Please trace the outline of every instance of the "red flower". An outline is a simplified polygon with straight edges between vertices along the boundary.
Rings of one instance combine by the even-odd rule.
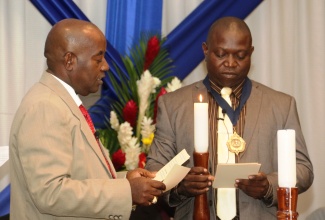
[[[112,161],[114,166],[116,170],[120,170],[123,166],[125,162],[126,158],[125,157],[125,152],[124,154],[120,148],[119,150],[118,150],[114,153],[113,153],[112,157]]]
[[[158,38],[156,37],[158,36],[154,36],[150,38],[147,44],[147,47],[145,55],[144,71],[148,69],[158,54],[160,49],[160,43]]]
[[[138,167],[140,168],[144,168],[146,163],[146,157],[147,155],[146,154],[142,152],[142,153],[139,154],[139,160]]]
[[[156,121],[158,106],[158,98],[163,95],[167,93],[167,92],[164,87],[161,87],[160,91],[157,96],[155,101],[154,108],[154,115],[153,122],[155,125]]]
[[[127,102],[123,109],[123,117],[125,121],[129,122],[132,127],[135,127],[137,118],[137,114],[138,108],[136,102],[132,100],[131,100]]]

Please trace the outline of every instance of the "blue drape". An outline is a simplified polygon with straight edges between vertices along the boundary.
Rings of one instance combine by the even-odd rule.
[[[0,216],[3,216],[9,214],[10,204],[10,185],[6,186],[1,192],[0,190]]]
[[[107,3],[106,36],[108,40],[121,55],[125,55],[132,46],[138,42],[140,37],[142,33],[148,33],[159,34],[161,33],[162,13],[162,0],[139,0],[135,1],[125,0],[120,0],[118,1],[108,1]]]

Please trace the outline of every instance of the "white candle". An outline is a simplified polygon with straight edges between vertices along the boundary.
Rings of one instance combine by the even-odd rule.
[[[286,130],[278,130],[277,134],[278,156],[278,181],[279,187],[287,187],[291,188],[296,186],[296,149],[295,130],[291,130],[290,129]]]
[[[200,95],[200,103],[194,103],[194,142],[195,152],[202,153],[208,152],[208,103],[203,103],[202,100],[202,95]]]

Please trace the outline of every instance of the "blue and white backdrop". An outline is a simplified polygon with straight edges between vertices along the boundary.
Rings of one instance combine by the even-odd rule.
[[[323,139],[323,132],[325,128],[325,118],[323,114],[325,107],[324,97],[325,91],[325,42],[325,2],[321,0],[263,0],[242,1],[238,0],[219,1],[215,0],[186,0],[181,1],[167,0],[156,0],[152,16],[156,16],[154,27],[159,27],[162,36],[168,36],[175,41],[169,44],[174,48],[172,53],[181,65],[173,73],[183,79],[183,84],[188,84],[203,78],[206,72],[202,60],[203,56],[199,49],[206,33],[211,14],[216,13],[216,17],[223,15],[236,15],[245,19],[251,29],[255,48],[250,77],[276,89],[294,96],[297,100],[301,123],[312,161],[314,165],[315,178],[314,183],[308,191],[299,196],[298,203],[298,211],[302,220],[314,210],[325,205],[325,174],[322,169],[325,167]],[[8,146],[9,131],[14,114],[22,98],[29,88],[38,80],[46,66],[45,60],[43,56],[43,49],[46,36],[52,25],[31,2],[57,2],[53,1],[0,0],[0,135],[0,146]],[[134,29],[127,28],[138,23],[130,23],[132,14],[121,11],[116,15],[107,7],[125,7],[125,10],[147,4],[151,0],[123,1],[93,0],[68,0],[81,9],[87,18],[98,26],[106,35],[115,49],[122,53],[132,42],[133,37],[137,34]],[[0,169],[0,216],[7,214],[9,206],[10,181],[7,162]],[[88,108],[100,98],[100,92],[82,98]],[[125,19],[124,25],[125,29],[121,31],[115,22],[126,17],[130,19]],[[198,35],[193,44],[186,42],[193,35]],[[179,53],[179,47],[188,47],[188,52]],[[182,65],[188,60],[195,61],[193,65]],[[147,14],[144,6],[142,14]],[[182,35],[183,29],[188,32]],[[201,15],[203,9],[206,14]],[[122,41],[115,40],[122,37]]]

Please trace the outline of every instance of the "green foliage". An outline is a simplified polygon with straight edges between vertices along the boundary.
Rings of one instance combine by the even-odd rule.
[[[111,107],[116,113],[120,123],[124,122],[123,115],[123,109],[127,102],[131,100],[135,101],[138,107],[139,105],[139,100],[137,92],[137,83],[144,71],[145,55],[146,53],[148,40],[153,36],[142,36],[138,45],[130,49],[129,56],[121,57],[128,74],[126,77],[121,70],[115,66],[117,70],[117,77],[111,73],[107,74],[117,95],[117,100],[110,100]],[[172,61],[169,57],[168,51],[164,48],[160,47],[159,53],[149,67],[149,70],[152,76],[160,79],[161,81],[159,88],[156,88],[156,93],[151,95],[146,116],[153,117],[154,108],[156,96],[159,92],[161,87],[166,87],[167,83],[172,79],[172,76],[168,76],[173,68]],[[106,119],[105,123],[107,128],[99,130],[102,143],[109,150],[111,155],[120,148],[117,138],[117,132],[110,127],[109,119]],[[160,41],[160,46],[163,44],[164,40],[157,36]]]

